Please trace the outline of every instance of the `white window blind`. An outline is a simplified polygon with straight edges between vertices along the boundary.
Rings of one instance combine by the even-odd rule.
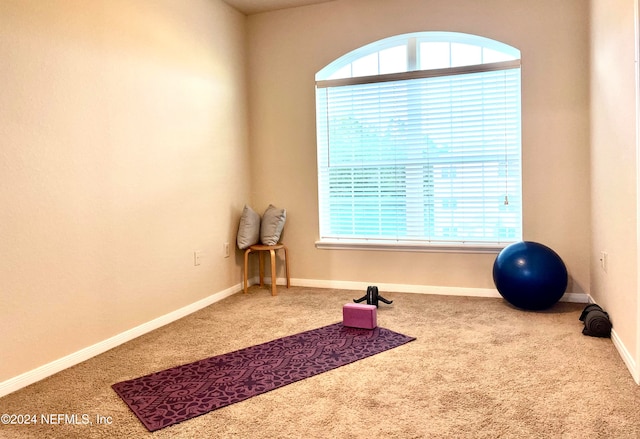
[[[358,78],[318,81],[316,88],[320,230],[320,240],[343,240],[353,242],[421,243],[427,245],[500,245],[520,240],[522,235],[520,92],[520,64],[518,60],[461,68],[451,68]]]

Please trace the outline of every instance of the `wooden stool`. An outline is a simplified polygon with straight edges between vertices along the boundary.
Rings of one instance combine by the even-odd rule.
[[[270,251],[271,271],[271,292],[272,296],[277,295],[276,282],[276,251],[282,249],[284,250],[285,262],[286,286],[290,288],[289,263],[287,253],[287,247],[281,243],[273,245],[269,245],[255,244],[246,249],[244,257],[244,293],[247,294],[248,284],[248,256],[253,251],[258,252],[259,260],[260,286],[264,286],[264,276],[263,253],[265,251]]]

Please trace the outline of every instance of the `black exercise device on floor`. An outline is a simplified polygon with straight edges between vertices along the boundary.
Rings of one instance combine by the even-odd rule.
[[[391,304],[393,301],[385,299],[384,297],[380,296],[378,290],[377,286],[369,286],[367,289],[366,295],[358,299],[354,299],[354,302],[357,303],[364,302],[362,301],[366,300],[368,305],[374,305],[378,308],[378,302],[381,301],[387,304]]]
[[[585,335],[596,337],[610,337],[611,333],[612,325],[610,321],[609,316],[599,305],[591,304],[586,306],[579,318],[579,320],[584,322],[585,326],[582,332]]]

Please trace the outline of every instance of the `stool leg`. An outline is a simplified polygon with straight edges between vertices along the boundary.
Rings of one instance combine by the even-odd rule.
[[[272,286],[271,284],[272,292],[272,296],[276,296],[277,294],[276,277],[276,267],[275,250],[271,249],[270,252],[271,270]]]
[[[259,266],[260,286],[264,286],[264,268],[263,253],[262,251],[258,251],[259,259]]]
[[[248,256],[251,251],[251,249],[247,248],[244,255],[244,294],[246,294],[248,290]]]
[[[290,286],[290,281],[289,266],[289,262],[287,250],[287,246],[283,247],[285,259],[285,263],[286,279],[287,284],[286,285],[288,289]]]

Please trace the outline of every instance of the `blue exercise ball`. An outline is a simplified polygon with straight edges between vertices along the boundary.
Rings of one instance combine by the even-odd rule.
[[[493,266],[493,279],[497,289],[504,299],[518,308],[530,310],[541,310],[549,308],[559,301],[567,288],[568,276],[566,266],[558,254],[548,247],[536,242],[525,241],[512,244],[504,248],[498,255]]]

